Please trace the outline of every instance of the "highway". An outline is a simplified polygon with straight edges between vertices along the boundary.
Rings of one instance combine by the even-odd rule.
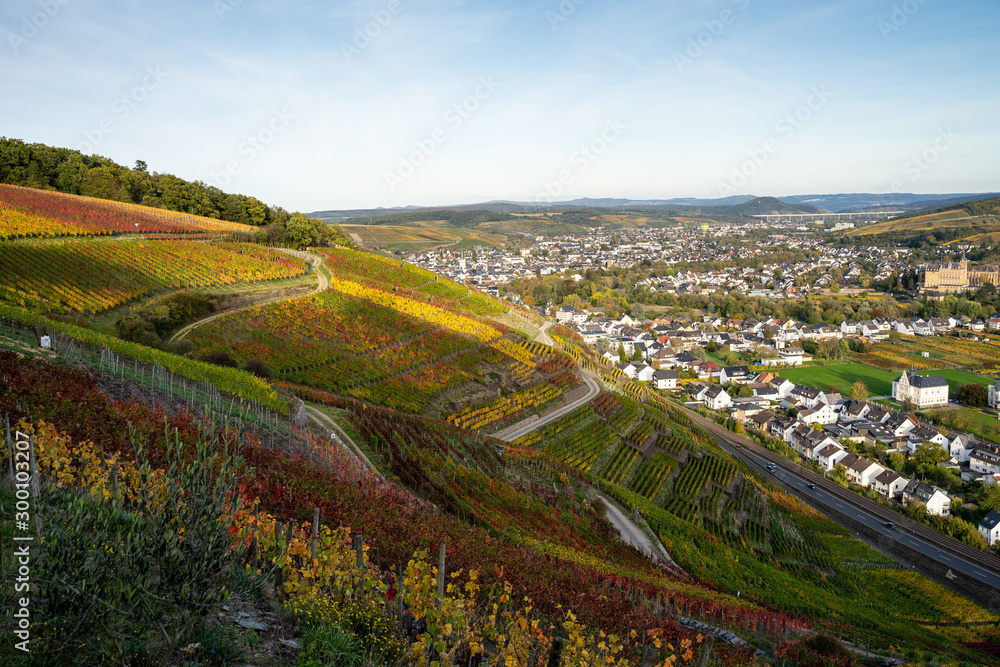
[[[874,503],[781,456],[760,447],[745,437],[733,433],[723,427],[692,412],[686,411],[699,426],[708,431],[725,450],[745,461],[807,502],[820,503],[832,507],[885,537],[915,550],[957,572],[961,572],[1000,591],[1000,560],[988,553],[980,551]],[[767,463],[775,463],[776,471],[772,474],[766,470]],[[890,529],[883,526],[886,521],[894,523],[896,528]],[[815,489],[808,488],[809,483],[817,485]]]

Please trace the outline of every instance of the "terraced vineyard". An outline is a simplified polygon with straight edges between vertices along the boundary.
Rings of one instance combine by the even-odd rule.
[[[627,445],[620,445],[616,448],[615,453],[601,474],[601,476],[614,484],[620,484],[628,474],[638,457],[638,453],[634,448]]]
[[[580,429],[571,435],[558,441],[549,447],[549,452],[558,459],[585,472],[589,472],[594,463],[604,450],[616,441],[614,433],[602,426]]]
[[[0,274],[6,277],[0,288],[0,298],[14,306],[81,313],[98,313],[161,290],[216,286],[284,279],[306,274],[306,266],[303,261],[269,248],[248,244],[160,240],[64,240],[66,241],[0,243]]]
[[[390,289],[413,296],[425,295],[439,299],[456,309],[480,315],[500,315],[507,309],[501,303],[475,291],[471,288],[441,277],[437,274],[409,263],[373,254],[338,248],[318,249],[325,257],[325,263],[334,273],[382,289]]]

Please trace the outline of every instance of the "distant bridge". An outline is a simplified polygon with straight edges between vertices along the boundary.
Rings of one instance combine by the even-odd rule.
[[[790,222],[794,219],[802,220],[807,219],[811,221],[820,220],[824,221],[828,219],[851,220],[857,216],[857,220],[876,219],[890,219],[906,212],[904,211],[871,211],[867,212],[836,213],[794,214],[779,214],[753,215],[754,218],[764,219],[769,222],[773,219],[778,222],[784,219]]]

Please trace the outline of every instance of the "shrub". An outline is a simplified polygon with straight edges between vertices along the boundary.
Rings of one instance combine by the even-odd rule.
[[[251,359],[246,362],[244,370],[264,379],[271,379],[273,374],[266,362],[258,359]]]

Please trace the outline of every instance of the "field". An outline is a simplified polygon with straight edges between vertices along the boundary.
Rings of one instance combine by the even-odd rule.
[[[848,232],[845,236],[860,237],[891,232],[910,231],[914,232],[931,231],[951,227],[967,227],[972,228],[970,220],[978,220],[978,218],[971,218],[966,211],[961,210],[949,211],[909,218],[890,220],[859,228]]]
[[[110,234],[219,232],[234,232],[253,233],[257,231],[255,227],[176,212],[109,200],[105,200],[0,184],[0,239],[32,237],[81,236]]]
[[[306,268],[301,260],[275,250],[251,244],[213,243],[174,240],[106,239],[27,241],[0,243],[0,276],[4,277],[0,292],[0,299],[16,306],[82,313],[98,313],[161,290],[191,288],[284,279],[305,274]]]
[[[954,369],[936,369],[938,370],[928,371],[927,374],[939,375],[945,378],[949,384],[949,394],[951,398],[957,398],[959,391],[957,385],[975,383],[987,386],[993,382],[993,378],[977,375],[963,371]]]
[[[499,247],[507,241],[503,236],[476,230],[428,225],[422,226],[410,225],[400,226],[365,225],[341,224],[343,231],[366,247],[413,252],[419,252],[441,246],[456,250],[471,249],[477,245],[487,247]]]
[[[869,351],[856,356],[865,362],[887,370],[896,370],[909,369],[913,364],[919,369],[949,366],[964,368],[982,368],[987,369],[1000,366],[1000,345],[995,342],[987,342],[973,341],[967,338],[943,337],[925,337],[903,336],[898,343],[880,343],[870,346]],[[922,357],[921,352],[928,352],[929,358]]]
[[[890,395],[892,380],[899,376],[899,373],[881,370],[865,364],[853,363],[835,366],[809,367],[779,370],[778,374],[797,384],[805,384],[826,391],[832,385],[841,393],[846,396],[850,395],[851,385],[860,378],[868,387],[871,396]]]

